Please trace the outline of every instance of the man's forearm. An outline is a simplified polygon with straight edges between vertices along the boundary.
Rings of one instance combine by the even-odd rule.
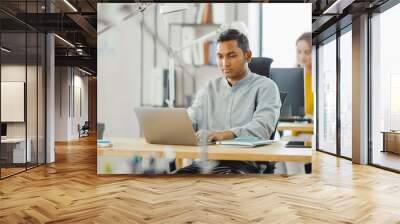
[[[236,137],[234,133],[235,132],[233,132],[229,130],[228,131],[224,131],[222,132],[224,139],[231,139]]]

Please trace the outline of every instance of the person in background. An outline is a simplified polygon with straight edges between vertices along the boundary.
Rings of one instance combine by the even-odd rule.
[[[303,67],[305,70],[305,113],[306,117],[312,118],[314,113],[314,102],[312,88],[312,33],[306,32],[301,35],[296,41],[297,59],[297,67]]]

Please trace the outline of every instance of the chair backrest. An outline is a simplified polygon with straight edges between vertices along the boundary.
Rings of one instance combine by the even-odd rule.
[[[270,72],[271,64],[273,61],[273,59],[265,57],[253,57],[248,65],[250,71],[259,75],[265,76],[269,78],[270,76]]]
[[[89,121],[85,121],[84,126],[83,124],[82,128],[89,129],[90,127],[90,125]]]
[[[281,114],[283,106],[285,102],[287,96],[287,92],[280,92],[281,105],[280,112]],[[275,126],[274,132],[271,134],[270,139],[271,140],[273,140],[274,139],[277,128],[279,122],[279,118]]]

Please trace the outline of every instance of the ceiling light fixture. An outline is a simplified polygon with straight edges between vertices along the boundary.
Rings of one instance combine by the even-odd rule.
[[[62,41],[68,45],[73,48],[75,48],[75,45],[74,45],[70,42],[60,36],[56,34],[53,35],[58,38],[58,39]]]
[[[90,76],[94,75],[93,74],[85,70],[78,67],[78,71],[79,70],[84,73]]]
[[[354,2],[356,0],[337,0],[327,8],[322,14],[342,14],[344,9]]]
[[[7,53],[10,53],[12,51],[4,47],[1,47],[1,51],[3,51]]]
[[[69,2],[67,1],[69,0],[64,0],[64,3],[68,5],[74,12],[78,12],[78,10]]]

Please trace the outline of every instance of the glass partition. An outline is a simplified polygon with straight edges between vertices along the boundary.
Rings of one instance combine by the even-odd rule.
[[[45,61],[46,56],[45,47],[46,42],[44,34],[34,28],[3,13],[0,13],[0,40],[1,50],[0,65],[1,97],[0,101],[1,121],[0,166],[0,179],[12,175],[34,167],[45,162]],[[5,2],[1,1],[0,6],[14,9],[16,13],[40,13],[44,12],[44,1],[33,1]]]
[[[2,137],[1,144],[2,170],[2,178],[26,170],[26,162],[31,162],[31,150],[27,150],[26,129],[26,83],[27,67],[26,62],[27,58],[26,37],[26,32],[1,33],[2,56],[1,61],[1,108]]]

